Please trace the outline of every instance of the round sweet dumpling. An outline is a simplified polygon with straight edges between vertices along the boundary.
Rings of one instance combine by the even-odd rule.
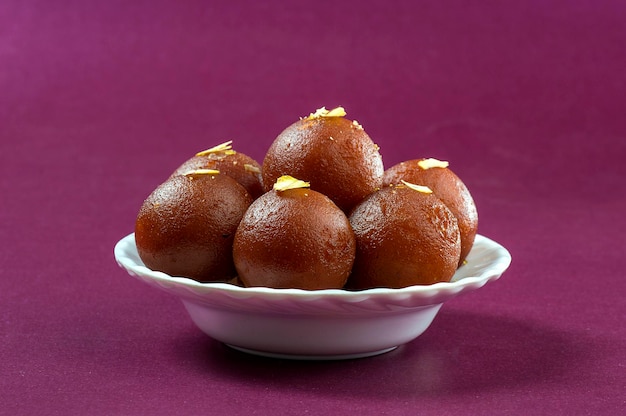
[[[264,194],[253,203],[244,216],[236,232],[233,247],[233,257],[240,280],[246,286],[259,286],[275,288],[295,288],[312,290],[342,288],[346,282],[354,261],[355,253],[355,239],[346,215],[325,195],[307,188],[307,183],[285,175],[278,179],[272,190]]]
[[[429,187],[437,197],[443,201],[457,219],[461,240],[461,251],[459,266],[463,264],[473,245],[478,227],[478,215],[474,201],[468,189],[456,174],[448,168],[448,162],[429,158],[427,159],[416,159],[403,162],[388,168],[384,175],[383,185],[399,184],[402,180],[412,183],[423,185]]]
[[[456,219],[443,202],[435,196],[429,188],[406,183],[400,185],[385,187],[369,196],[355,207],[349,219],[355,234],[357,245],[355,262],[347,287],[351,289],[363,289],[379,287],[400,288],[415,285],[422,285],[449,281],[456,271],[460,253],[460,238]]]
[[[359,123],[345,118],[344,108],[338,107],[332,110],[320,109],[286,128],[275,140],[266,153],[262,167],[262,175],[266,191],[270,190],[272,186],[280,176],[289,175],[309,182],[312,189],[327,195],[338,206],[347,213],[359,202],[372,192],[381,186],[384,171],[382,159],[378,147],[367,134]]]
[[[232,255],[232,247],[235,231],[240,221],[253,199],[243,187],[233,179],[214,170],[196,170],[180,176],[173,176],[154,190],[143,203],[137,217],[135,227],[135,237],[138,253],[141,259],[148,268],[166,273],[170,275],[188,277],[202,282],[230,280],[236,275]]]
[[[243,186],[254,199],[264,193],[264,189],[262,183],[261,168],[260,164],[250,157],[232,149],[232,140],[216,146],[198,153],[186,161],[173,172],[172,176],[183,175],[191,171],[202,169],[219,170],[221,173],[231,177]]]

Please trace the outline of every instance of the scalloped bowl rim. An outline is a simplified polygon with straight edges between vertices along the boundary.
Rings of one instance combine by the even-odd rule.
[[[414,307],[436,304],[455,296],[464,291],[481,287],[490,281],[498,279],[509,266],[512,259],[509,251],[496,242],[480,234],[476,236],[474,246],[468,257],[467,264],[459,268],[450,282],[443,282],[427,285],[418,285],[395,289],[387,288],[376,288],[361,290],[329,289],[317,290],[291,289],[278,289],[266,287],[242,287],[226,283],[214,282],[204,283],[186,277],[174,276],[147,268],[141,261],[137,253],[133,232],[120,240],[115,246],[114,253],[117,263],[131,275],[147,282],[151,280],[165,290],[173,287],[184,288],[200,296],[217,292],[237,299],[262,298],[267,300],[288,298],[294,301],[315,301],[321,299],[331,299],[348,303],[362,302],[367,299],[383,299],[394,298],[404,300],[411,298],[417,299]],[[478,266],[476,275],[472,275],[472,263],[477,249],[485,252],[488,257]]]

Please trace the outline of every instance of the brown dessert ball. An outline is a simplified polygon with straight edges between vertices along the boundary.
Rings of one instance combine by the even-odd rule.
[[[262,182],[261,168],[260,164],[250,157],[245,154],[232,150],[230,141],[199,153],[186,161],[173,172],[172,176],[184,175],[185,173],[199,169],[209,169],[218,170],[222,173],[234,179],[244,187],[248,192],[255,199],[264,193]]]
[[[429,187],[437,197],[443,201],[457,219],[461,240],[461,251],[459,266],[463,264],[473,245],[478,227],[478,216],[475,203],[468,189],[458,176],[447,167],[448,163],[434,159],[416,159],[400,163],[390,168],[384,173],[383,185],[398,184],[403,180],[411,183],[423,185]]]
[[[197,173],[172,177],[155,189],[142,205],[138,214],[135,227],[135,238],[138,252],[141,259],[148,268],[166,273],[170,275],[187,277],[203,282],[228,280],[236,275],[232,256],[232,247],[235,231],[244,213],[253,200],[246,190],[230,176],[214,173]]]
[[[354,261],[355,253],[355,239],[346,215],[326,196],[310,189],[299,188],[281,191],[271,190],[256,200],[250,207],[244,216],[236,232],[233,249],[234,262],[241,281],[246,286],[259,286],[275,288],[296,288],[309,290],[342,288],[346,282]]]
[[[329,114],[346,114],[342,111],[321,109],[314,114],[300,120],[285,129],[275,140],[266,153],[262,167],[262,175],[266,191],[270,190],[276,179],[283,175],[290,175],[310,183],[312,189],[329,196],[346,214],[359,202],[369,194],[381,186],[384,171],[382,159],[378,148],[360,125],[341,116],[330,116]]]
[[[363,289],[379,287],[400,288],[415,285],[422,285],[449,281],[456,271],[460,253],[460,238],[456,219],[444,203],[433,194],[423,192],[403,185],[386,187],[370,195],[355,208],[350,216],[350,221],[356,237],[357,247],[355,262],[347,287],[351,289]]]

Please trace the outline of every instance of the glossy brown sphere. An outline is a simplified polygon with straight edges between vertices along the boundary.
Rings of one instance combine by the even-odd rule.
[[[244,187],[248,192],[255,199],[264,193],[264,189],[262,183],[261,168],[260,164],[250,157],[242,153],[229,150],[228,151],[214,152],[204,155],[196,155],[186,161],[173,172],[172,176],[184,175],[185,173],[199,169],[209,169],[218,170],[223,174],[229,176],[234,179]]]
[[[433,194],[427,194],[403,186],[401,187],[386,187],[372,194],[355,207],[349,219],[356,237],[357,247],[355,262],[348,284],[349,289],[363,289],[379,287],[400,288],[415,285],[422,285],[449,281],[456,271],[460,253],[460,238],[456,219],[445,205]]]
[[[354,261],[355,251],[355,239],[348,220],[344,213],[327,197],[313,190],[300,188],[281,191],[272,190],[257,199],[250,207],[243,218],[236,232],[233,249],[233,255],[237,271],[241,280],[245,286],[261,286],[275,288],[297,288],[310,290],[340,288],[344,286]]]
[[[311,183],[311,188],[326,195],[347,213],[359,202],[369,194],[381,186],[384,171],[382,159],[377,146],[359,124],[342,117],[319,117],[310,119],[305,118],[289,126],[277,137],[268,150],[264,159],[262,169],[263,180],[266,191],[270,189],[276,180],[283,175],[290,175]]]
[[[232,247],[235,231],[245,211],[252,202],[252,198],[242,186],[227,175],[214,174],[212,175],[189,175],[172,177],[155,189],[142,205],[137,217],[135,228],[135,236],[137,248],[140,258],[148,268],[166,273],[170,275],[188,277],[202,282],[227,280],[236,275],[232,257]]]
[[[459,266],[461,266],[472,248],[478,228],[478,215],[475,203],[467,187],[453,171],[446,167],[435,167],[425,168],[422,162],[427,159],[416,159],[400,163],[388,169],[384,174],[383,185],[398,184],[403,180],[412,183],[429,187],[437,197],[443,201],[457,219],[461,240],[461,252]]]

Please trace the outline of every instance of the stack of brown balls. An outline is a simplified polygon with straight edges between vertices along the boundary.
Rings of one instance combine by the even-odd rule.
[[[448,167],[448,163],[434,159],[415,159],[400,163],[385,171],[379,149],[357,121],[348,120],[342,107],[329,110],[322,108],[286,128],[272,143],[261,165],[248,156],[233,149],[230,141],[197,154],[185,162],[143,202],[136,221],[135,236],[139,256],[147,267],[170,275],[187,277],[202,282],[228,282],[247,287],[295,288],[311,290],[344,288],[353,290],[380,287],[395,288],[449,281],[471,250],[477,230],[477,210],[467,187]]]

